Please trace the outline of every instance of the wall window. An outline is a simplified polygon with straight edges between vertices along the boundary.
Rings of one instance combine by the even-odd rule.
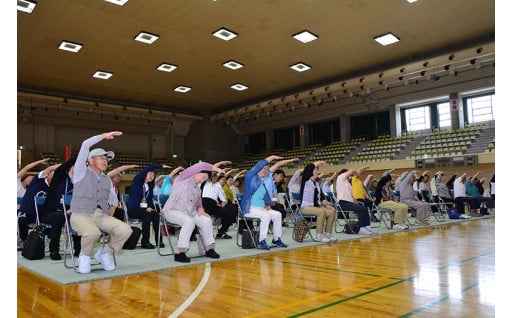
[[[467,119],[469,123],[474,123],[478,122],[494,120],[494,114],[493,110],[495,93],[487,95],[467,98],[466,97],[467,113]]]
[[[441,103],[437,104],[438,117],[439,121],[439,127],[451,127],[451,111],[449,102],[444,102],[446,103]]]
[[[421,130],[430,129],[431,125],[430,116],[429,106],[421,106],[423,107],[418,107],[406,109],[405,112],[407,128],[407,131],[416,131]]]

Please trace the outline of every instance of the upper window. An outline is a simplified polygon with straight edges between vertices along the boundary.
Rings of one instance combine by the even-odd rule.
[[[407,127],[407,131],[416,131],[421,130],[430,129],[430,115],[429,106],[423,106],[421,107],[417,107],[406,109],[405,112]]]
[[[447,102],[443,103],[441,103],[437,104],[438,117],[439,121],[439,127],[451,127],[451,113],[450,104]]]
[[[469,123],[473,123],[494,120],[494,114],[493,110],[495,93],[487,95],[467,98],[466,100],[468,120]]]

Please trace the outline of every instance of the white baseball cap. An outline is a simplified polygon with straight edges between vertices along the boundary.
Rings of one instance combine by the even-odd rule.
[[[114,159],[115,155],[113,151],[105,151],[104,149],[100,148],[94,148],[96,149],[91,150],[88,157],[91,158],[99,156],[107,156],[107,160],[109,161],[113,159]]]

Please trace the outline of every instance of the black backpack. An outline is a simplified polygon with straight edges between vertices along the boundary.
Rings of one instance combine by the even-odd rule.
[[[357,221],[352,220],[348,220],[345,225],[343,231],[348,234],[358,234],[360,229],[360,227]]]
[[[44,259],[45,254],[45,240],[44,236],[43,229],[39,227],[37,227],[30,232],[24,244],[22,252],[22,256],[30,260]]]

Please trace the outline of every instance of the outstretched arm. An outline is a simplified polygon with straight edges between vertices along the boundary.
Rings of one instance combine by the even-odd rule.
[[[19,170],[17,174],[17,178],[21,178],[31,169],[35,167],[40,164],[47,163],[47,162],[49,159],[50,158],[46,158],[36,161],[32,162],[26,165],[21,169]]]
[[[278,169],[278,168],[291,162],[298,161],[299,161],[299,158],[291,158],[293,159],[288,159],[277,161],[270,169],[271,172],[273,172]]]
[[[172,177],[181,171],[186,170],[181,166],[180,166],[176,168],[170,172],[169,176]]]
[[[126,165],[120,166],[114,169],[107,173],[108,176],[111,177],[126,170],[133,169],[139,167],[139,165],[135,165],[136,164],[132,165]]]

